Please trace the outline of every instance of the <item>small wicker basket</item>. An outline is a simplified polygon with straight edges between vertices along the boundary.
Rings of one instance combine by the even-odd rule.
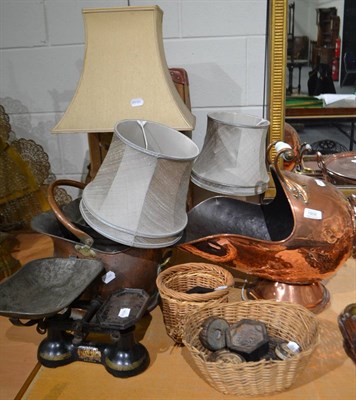
[[[225,394],[231,394],[241,396],[267,395],[285,390],[292,385],[299,373],[304,370],[309,359],[317,345],[319,337],[319,326],[316,317],[305,308],[299,305],[283,302],[256,300],[257,301],[236,302],[205,307],[187,317],[182,339],[184,344],[188,349],[196,365],[209,384],[217,390]],[[211,352],[202,346],[199,335],[203,321],[210,316],[224,317],[228,322],[232,323],[244,318],[257,320],[265,322],[269,336],[278,337],[287,341],[293,341],[299,344],[301,352],[285,360],[263,360],[255,362],[246,362],[239,364],[231,362],[217,362],[207,361]]]
[[[167,333],[175,342],[180,343],[183,331],[185,317],[192,312],[203,306],[210,304],[218,304],[228,301],[229,287],[234,285],[234,279],[231,273],[219,266],[206,263],[186,263],[167,268],[158,275],[156,283],[161,297],[162,311]],[[220,286],[227,286],[226,288],[202,294],[187,294],[186,291],[197,286],[212,288],[216,288]]]

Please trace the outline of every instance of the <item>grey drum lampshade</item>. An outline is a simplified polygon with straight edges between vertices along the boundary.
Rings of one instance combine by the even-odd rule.
[[[100,132],[113,132],[115,123],[124,119],[142,119],[156,121],[181,131],[190,131],[194,129],[195,119],[179,95],[173,83],[165,57],[162,34],[163,11],[157,6],[150,6],[83,9],[85,29],[85,53],[81,76],[74,96],[62,118],[54,128],[53,133]]]
[[[266,167],[265,157],[267,132],[270,124],[267,120],[251,115],[233,112],[216,112],[208,114],[207,130],[202,150],[195,162],[192,171],[192,182],[198,186],[215,193],[240,196],[251,196],[265,192],[268,186],[269,179]]]
[[[82,216],[91,227],[106,237],[129,246],[145,248],[156,248],[170,246],[179,240],[187,222],[186,205],[188,189],[193,161],[199,155],[199,150],[193,141],[183,134],[165,125],[150,121],[130,120],[122,120],[116,124],[112,141],[107,154],[94,180],[85,187],[80,205]]]

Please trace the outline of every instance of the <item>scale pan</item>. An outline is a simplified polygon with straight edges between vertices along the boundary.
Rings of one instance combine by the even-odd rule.
[[[2,283],[0,285],[0,315],[17,319],[41,319],[45,317],[53,315],[70,305],[87,287],[98,275],[102,269],[102,261],[93,260],[60,258],[45,258],[31,261]]]

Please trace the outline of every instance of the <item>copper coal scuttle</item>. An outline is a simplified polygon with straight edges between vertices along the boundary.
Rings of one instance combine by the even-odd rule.
[[[246,297],[252,299],[259,298],[292,301],[303,305],[317,312],[324,308],[329,299],[328,291],[319,281],[331,277],[352,254],[353,240],[355,233],[354,212],[349,201],[333,184],[321,179],[296,173],[300,164],[302,151],[295,154],[289,146],[280,142],[276,145],[277,153],[272,163],[269,157],[271,175],[275,184],[276,194],[273,200],[259,204],[249,203],[230,197],[214,197],[204,201],[190,210],[188,224],[185,232],[184,243],[180,245],[182,249],[216,263],[220,263],[259,278],[256,284],[246,290]],[[294,171],[281,170],[280,162],[294,164]]]

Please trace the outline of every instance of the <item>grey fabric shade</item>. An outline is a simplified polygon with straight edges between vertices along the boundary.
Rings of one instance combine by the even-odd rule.
[[[193,165],[192,176],[193,183],[205,189],[216,193],[241,196],[250,196],[262,193],[267,190],[269,179],[267,172],[265,158],[267,133],[270,124],[267,120],[251,115],[232,112],[215,112],[208,115],[207,130],[202,151]]]
[[[163,247],[171,245],[179,240],[187,222],[186,205],[187,195],[192,165],[199,152],[198,148],[191,139],[180,132],[161,124],[149,121],[124,120],[117,123],[109,150],[94,180],[84,188],[80,209],[83,217],[89,225],[103,235],[115,241],[134,247]]]

